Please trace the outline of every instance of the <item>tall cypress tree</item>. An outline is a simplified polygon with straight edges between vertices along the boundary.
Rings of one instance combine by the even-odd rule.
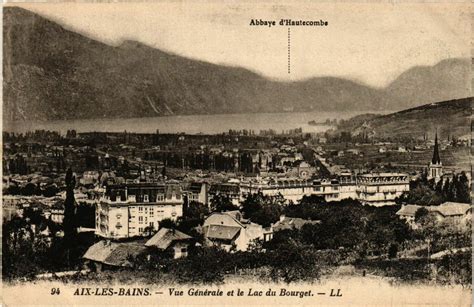
[[[449,198],[451,193],[450,192],[451,187],[451,183],[449,179],[450,178],[447,178],[444,184],[443,189],[443,197],[444,201],[448,201],[450,200]]]
[[[466,203],[471,203],[470,194],[470,190],[468,178],[464,172],[462,172],[458,177],[456,191],[456,200],[457,202]]]
[[[63,224],[64,230],[64,237],[65,241],[68,246],[72,243],[74,238],[76,234],[75,211],[75,206],[74,189],[76,182],[75,177],[72,172],[71,167],[67,169],[65,181],[66,185],[66,194],[64,216]]]

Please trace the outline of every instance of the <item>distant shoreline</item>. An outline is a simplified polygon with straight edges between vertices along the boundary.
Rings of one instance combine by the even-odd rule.
[[[115,132],[156,133],[157,129],[161,133],[211,134],[219,134],[233,130],[251,129],[257,133],[261,130],[275,130],[278,134],[285,130],[302,128],[304,133],[314,133],[323,132],[333,127],[328,125],[311,126],[307,123],[312,120],[323,121],[328,118],[347,119],[365,112],[286,112],[264,113],[240,113],[205,115],[184,115],[129,118],[106,118],[42,121],[26,121],[4,122],[3,128],[4,132],[24,133],[29,131],[42,130],[50,130],[64,133],[72,128],[78,132]]]

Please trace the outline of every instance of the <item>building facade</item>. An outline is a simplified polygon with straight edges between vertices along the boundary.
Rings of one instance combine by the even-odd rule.
[[[327,201],[338,201],[351,198],[360,200],[363,204],[376,205],[389,205],[394,204],[395,198],[401,196],[403,192],[409,191],[409,178],[408,174],[398,173],[372,173],[355,176],[345,174],[334,179],[318,179],[308,180],[299,178],[287,179],[259,179],[243,181],[240,184],[242,202],[249,194],[261,193],[268,196],[274,196],[281,194],[285,199],[294,203],[298,202],[305,196],[321,196]]]
[[[187,186],[185,187],[184,192],[186,194],[188,202],[198,202],[206,206],[209,206],[208,185],[206,182],[192,182]]]
[[[400,196],[405,192],[409,191],[410,188],[409,183],[409,178],[408,174],[400,173],[371,173],[357,176],[357,184],[356,189],[357,199],[363,203],[376,206],[391,205],[395,203],[395,199]]]
[[[175,220],[183,214],[183,202],[182,191],[179,185],[171,184],[142,183],[138,184],[109,185],[106,189],[105,195],[100,200],[97,205],[96,212],[96,234],[103,237],[116,239],[147,235],[152,231],[158,229],[160,221],[167,219]]]
[[[251,243],[256,240],[264,240],[271,232],[271,230],[265,230],[262,226],[242,219],[240,212],[236,211],[227,211],[229,212],[215,213],[211,214],[204,222],[203,227],[203,233],[206,245],[211,246],[218,246],[228,251],[246,251]]]
[[[424,208],[429,212],[427,213],[433,217],[437,224],[444,224],[452,229],[461,230],[467,230],[472,222],[472,208],[471,204],[451,202],[446,202],[436,206],[406,205],[405,205],[396,213],[400,219],[405,220],[410,227],[414,229],[420,228],[421,226],[415,219],[416,213],[419,209]]]

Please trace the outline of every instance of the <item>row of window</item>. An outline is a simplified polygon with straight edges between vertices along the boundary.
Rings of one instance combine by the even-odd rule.
[[[312,189],[315,191],[320,191],[324,192],[325,191],[325,187],[324,187],[317,186]],[[339,190],[339,187],[337,186],[332,186],[332,190],[337,191]],[[331,189],[331,187],[327,187],[330,189]]]

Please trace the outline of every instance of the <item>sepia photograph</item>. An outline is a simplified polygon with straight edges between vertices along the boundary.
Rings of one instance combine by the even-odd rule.
[[[393,1],[364,2],[248,1],[243,3],[210,1],[74,2],[7,3],[2,6],[3,81],[2,100],[2,303],[6,306],[37,305],[276,306],[352,305],[357,306],[472,306],[472,84],[474,16],[469,2],[412,3]]]

